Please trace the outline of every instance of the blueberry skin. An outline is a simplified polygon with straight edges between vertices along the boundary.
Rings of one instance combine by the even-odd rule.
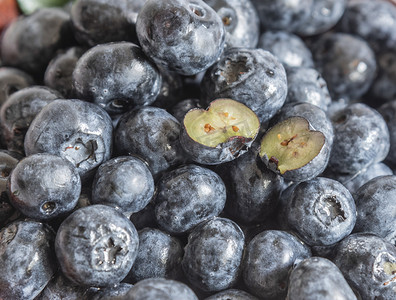
[[[155,100],[160,91],[161,85],[161,76],[156,66],[145,56],[140,47],[132,43],[126,42],[118,42],[98,45],[85,52],[77,62],[72,76],[73,84],[77,98],[91,101],[100,106],[110,114],[120,114],[125,112],[136,106],[152,104]]]
[[[113,208],[105,205],[92,205],[79,209],[66,218],[58,229],[55,241],[55,251],[63,274],[70,280],[78,285],[103,287],[110,286],[120,283],[128,273],[136,257],[139,243],[138,234],[133,224],[123,215]]]
[[[323,111],[327,111],[328,106],[331,104],[331,98],[327,86],[326,82],[321,75],[317,70],[313,68],[299,67],[289,68],[288,67],[287,74],[288,92],[285,104],[289,103],[302,102],[306,102],[317,106],[323,110]]]
[[[38,222],[30,221],[16,221],[3,228],[0,232],[0,267],[2,271],[0,273],[0,298],[5,299],[34,299],[45,287],[55,273],[57,268],[57,264],[55,254],[53,248],[54,232],[46,225]]]
[[[392,101],[391,101],[380,106],[378,110],[380,112],[384,119],[389,130],[390,140],[390,148],[387,156],[386,157],[385,162],[388,163],[391,168],[394,168],[396,165],[396,99]]]
[[[19,17],[16,21],[12,22],[3,34],[1,46],[0,45],[1,58],[4,65],[14,67],[25,71],[41,79],[48,64],[55,54],[57,50],[73,44],[71,27],[70,26],[70,15],[60,8],[42,8],[29,15]]]
[[[47,220],[69,212],[76,206],[81,192],[81,179],[76,169],[70,162],[63,159],[61,157],[46,153],[39,153],[23,158],[15,167],[12,171],[8,180],[8,185],[11,203],[26,216],[40,220]]]
[[[240,227],[234,222],[225,218],[213,218],[195,227],[188,237],[188,241],[182,261],[182,267],[185,275],[191,284],[199,289],[204,291],[215,292],[229,288],[235,284],[239,276],[245,240],[244,235]]]
[[[344,300],[357,300],[357,298],[341,272],[335,264],[326,258],[318,257],[310,257],[299,263],[292,271],[290,275],[287,299],[292,300],[297,300],[301,299],[308,300],[331,300],[335,299]]]
[[[334,27],[344,14],[347,3],[347,0],[314,0],[310,15],[305,20],[297,29],[296,32],[301,36],[311,36],[324,33]]]
[[[185,154],[179,142],[180,124],[173,116],[163,109],[154,107],[147,106],[135,109],[122,115],[115,130],[115,151],[120,155],[130,155],[135,154],[147,161],[152,172],[155,177],[165,170],[178,165],[185,161]]]
[[[257,11],[250,0],[241,1],[237,0],[203,0],[215,10],[222,20],[226,32],[225,39],[225,48],[238,47],[255,48],[258,41],[260,30],[260,22]]]
[[[157,185],[157,192],[155,200],[155,214],[157,222],[163,229],[172,234],[179,234],[187,232],[200,223],[214,216],[218,216],[224,207],[226,199],[226,189],[223,181],[216,173],[206,168],[195,165],[186,165],[168,172],[160,179]]]
[[[184,75],[194,75],[205,70],[213,64],[219,57],[224,49],[225,31],[221,18],[211,7],[201,0],[148,0],[138,14],[136,25],[136,30],[139,42],[144,52],[153,59],[156,64],[160,65],[169,70]]]
[[[55,90],[42,86],[30,86],[22,89],[16,92],[9,97],[7,99],[0,108],[0,121],[2,133],[8,150],[24,154],[24,142],[25,134],[35,116],[40,112],[42,108],[56,99],[62,98],[62,96]]]
[[[396,49],[396,33],[395,29],[396,23],[396,8],[392,2],[379,0],[377,1],[363,0],[365,1],[350,1],[347,5],[343,16],[338,25],[339,30],[360,36],[366,40],[376,52],[385,48],[390,49]]]
[[[152,228],[144,228],[138,232],[139,236],[139,247],[136,259],[126,279],[129,282],[138,282],[144,279],[151,278],[163,278],[176,280],[181,278],[181,262],[183,255],[183,249],[180,241],[176,238],[158,229]]]
[[[136,19],[138,13],[145,2],[144,0],[134,1],[117,1],[95,0],[76,0],[71,7],[71,18],[74,34],[77,40],[81,43],[92,47],[99,44],[117,41],[137,41],[135,30]]]
[[[288,31],[292,32],[297,30],[300,24],[304,23],[310,15],[312,9],[314,1],[312,0],[299,0],[295,1],[287,0],[279,0],[275,1],[269,0],[252,0],[252,1],[258,12],[261,23],[261,27],[266,30],[281,30]]]
[[[324,177],[317,177],[317,178],[298,184],[293,191],[287,204],[286,211],[287,222],[290,227],[297,232],[301,239],[311,246],[326,246],[334,244],[350,234],[355,226],[356,220],[356,208],[354,199],[349,191],[340,182]]]
[[[89,292],[87,296],[87,300],[113,300],[120,299],[120,297],[125,297],[126,295],[130,290],[133,286],[132,284],[128,284],[128,283],[123,282],[119,284],[111,287],[96,289],[92,288]]]
[[[23,71],[16,68],[8,67],[0,67],[0,106],[5,102],[10,95],[19,90],[25,88],[34,84],[33,78],[27,73]]]
[[[377,299],[382,300],[395,299],[396,295],[395,288],[394,276],[396,261],[396,249],[392,244],[375,235],[364,233],[356,233],[350,235],[338,244],[333,261],[341,271],[351,287],[360,295],[361,299]]]
[[[293,67],[301,67],[312,68],[314,65],[311,51],[309,49],[301,38],[294,34],[289,32],[283,31],[264,31],[260,36],[257,48],[261,48],[270,52],[276,56],[286,69]]]
[[[86,294],[88,289],[87,287],[79,286],[72,282],[59,271],[58,274],[53,278],[51,280],[46,286],[39,296],[34,300],[69,300],[82,299],[86,299]]]
[[[204,299],[205,300],[257,300],[259,299],[242,290],[236,289],[229,289],[222,291]]]
[[[238,221],[249,224],[261,223],[273,213],[277,204],[277,200],[281,191],[283,183],[283,178],[270,170],[257,158],[257,151],[252,150],[239,158],[231,162],[219,165],[214,171],[220,175],[224,182],[227,190],[227,198],[225,211]]]
[[[61,52],[56,55],[49,63],[46,69],[44,76],[44,81],[45,85],[53,89],[58,91],[67,98],[71,98],[75,97],[72,80],[72,74],[75,68],[77,61],[83,54],[87,50],[84,48],[75,46]]]
[[[376,110],[362,103],[355,103],[347,106],[331,115],[331,120],[333,124],[335,136],[328,166],[331,170],[337,173],[354,174],[367,167],[371,164],[379,162],[385,159],[390,149],[390,134],[384,119]]]
[[[302,260],[311,256],[311,252],[308,246],[306,245],[293,235],[284,231],[272,230],[265,230],[255,236],[249,243],[246,248],[243,264],[243,271],[242,273],[244,282],[252,294],[260,298],[271,299],[282,299],[286,296],[288,284],[288,276],[293,266]]]
[[[126,296],[120,297],[119,300],[159,300],[157,299],[166,300],[198,300],[198,298],[194,292],[185,284],[181,282],[169,279],[159,278],[151,278],[140,281],[130,289]]]
[[[396,176],[392,175],[388,175],[386,176],[380,176],[372,179],[359,188],[353,195],[356,202],[357,216],[356,225],[353,232],[363,232],[375,234],[394,244],[396,243],[396,230],[395,232],[396,221],[393,216],[396,214],[396,205],[393,203],[396,196]]]
[[[111,119],[105,111],[95,104],[75,99],[61,99],[53,101],[42,109],[36,116],[26,133],[24,145],[26,155],[30,155],[43,152],[54,154],[72,162],[77,169],[83,181],[94,175],[95,169],[103,162],[110,158],[112,150],[113,129]]]
[[[351,34],[329,32],[319,37],[313,44],[311,48],[316,68],[320,72],[327,83],[330,94],[333,100],[342,98],[348,101],[358,100],[370,87],[375,77],[377,67],[374,53],[365,40]]]
[[[170,112],[181,124],[183,121],[186,113],[190,110],[196,108],[203,108],[200,103],[200,100],[195,98],[189,98],[183,100],[179,102],[170,109]]]
[[[287,79],[285,70],[283,66],[274,55],[269,52],[262,49],[234,48],[230,48],[224,53],[221,59],[206,72],[201,83],[202,100],[207,104],[215,99],[222,98],[229,98],[240,102],[244,104],[254,111],[262,123],[268,121],[281,108],[285,101],[287,93]]]
[[[103,204],[112,206],[118,209],[128,217],[133,213],[140,211],[149,203],[154,195],[154,179],[146,163],[137,157],[129,156],[122,156],[113,158],[101,164],[96,172],[92,185],[92,204]]]

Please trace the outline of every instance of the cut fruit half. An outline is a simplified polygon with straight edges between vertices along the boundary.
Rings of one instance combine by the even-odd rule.
[[[277,124],[266,132],[261,142],[260,156],[270,169],[277,171],[282,175],[288,171],[299,169],[311,162],[320,152],[325,142],[325,137],[322,132],[310,130],[309,122],[305,118],[299,117],[291,117]]]
[[[207,110],[199,109],[191,109],[185,116],[183,122],[183,129],[181,137],[181,142],[183,147],[190,155],[194,161],[205,164],[217,164],[234,159],[246,151],[256,137],[259,131],[260,125],[259,119],[253,111],[245,105],[237,101],[230,99],[217,99],[212,102]]]

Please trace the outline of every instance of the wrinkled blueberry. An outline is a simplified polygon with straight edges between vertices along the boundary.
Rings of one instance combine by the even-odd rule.
[[[213,218],[195,227],[188,237],[188,242],[185,248],[185,252],[182,262],[182,267],[185,275],[191,284],[201,290],[213,292],[223,290],[232,286],[237,280],[240,272],[240,268],[244,247],[244,235],[240,227],[234,222],[225,218]]]
[[[225,186],[220,176],[208,169],[195,165],[187,165],[178,168],[165,174],[159,181],[157,185],[155,212],[157,222],[166,231],[172,233],[183,233],[188,231],[201,222],[220,214],[224,207],[226,199],[226,191]]]
[[[46,153],[39,153],[23,158],[15,167],[12,171],[8,181],[8,185],[11,203],[20,211],[25,215],[34,219],[45,220],[53,218],[71,211],[76,205],[80,195],[81,189],[81,182],[80,177],[76,169],[70,162],[63,159],[61,157]]]
[[[112,151],[112,137],[113,129],[111,119],[107,113],[97,105],[83,101],[74,99],[63,100],[63,99],[53,101],[42,109],[36,116],[26,133],[24,146],[26,155],[30,155],[36,153],[45,152],[58,155],[74,164],[83,180],[92,176],[96,168],[103,162],[109,159]]]
[[[49,227],[41,223],[32,221],[16,221],[3,228],[0,232],[0,298],[5,299],[33,299],[42,291],[55,273],[57,268],[56,258],[53,248],[54,233]]]
[[[193,75],[205,70],[213,64],[219,57],[223,51],[225,38],[225,30],[220,16],[209,6],[203,0],[148,0],[139,12],[136,24],[136,28],[138,39],[145,53],[149,56],[159,65],[183,75]]]
[[[113,208],[105,205],[92,205],[79,209],[66,218],[58,229],[55,241],[55,251],[62,271],[67,278],[80,285],[104,287],[114,285],[120,283],[128,273],[137,255],[139,241],[137,232],[133,224],[123,215]]]

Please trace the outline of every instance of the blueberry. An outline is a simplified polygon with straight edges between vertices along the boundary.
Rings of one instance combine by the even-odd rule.
[[[392,175],[382,176],[374,178],[363,185],[353,194],[356,202],[357,214],[357,218],[356,225],[354,229],[355,232],[363,232],[375,234],[396,245],[396,233],[395,229],[396,221],[393,217],[396,212],[396,207],[393,200],[396,195],[396,176]]]
[[[358,100],[370,87],[375,77],[377,67],[374,53],[366,41],[358,37],[351,34],[329,32],[319,37],[312,46],[311,49],[317,69],[321,74],[327,83],[330,94],[334,100],[342,98],[348,101]]]
[[[162,278],[177,280],[181,278],[181,262],[183,255],[183,250],[181,242],[176,238],[158,229],[152,228],[144,228],[138,232],[139,236],[139,247],[136,259],[127,277],[126,281],[137,282],[144,279],[161,277]]]
[[[53,249],[54,233],[48,226],[42,223],[31,221],[16,221],[3,228],[0,232],[0,267],[2,271],[0,273],[0,298],[5,299],[33,299],[43,290],[57,270],[57,264],[55,254]]]
[[[161,278],[151,278],[140,281],[130,289],[126,296],[118,298],[121,300],[159,300],[157,299],[166,300],[198,300],[198,298],[194,292],[185,284],[181,282],[173,280]]]
[[[362,103],[356,103],[348,105],[344,108],[337,111],[330,116],[333,124],[335,136],[328,166],[333,171],[337,173],[354,174],[360,170],[367,167],[371,164],[382,161],[387,156],[390,145],[390,135],[384,119],[376,110]]]
[[[205,70],[213,64],[219,57],[223,51],[225,38],[225,30],[220,16],[209,6],[203,0],[148,0],[140,11],[137,18],[136,27],[137,35],[144,52],[154,60],[158,64],[169,70],[184,75],[193,75]]]
[[[173,116],[163,109],[154,107],[147,106],[145,107],[137,108],[121,116],[115,131],[115,150],[120,155],[129,155],[134,154],[138,155],[148,162],[150,169],[155,177],[169,168],[181,164],[185,159],[185,154],[179,142],[180,124]]]
[[[57,91],[43,86],[30,86],[22,89],[12,94],[2,105],[0,111],[0,122],[3,136],[8,150],[18,152],[24,155],[24,140],[26,132],[35,116],[40,112],[43,107],[54,100],[62,97]]]
[[[187,165],[175,169],[166,173],[159,181],[157,185],[157,192],[155,202],[155,214],[157,222],[162,228],[168,232],[181,234],[193,229],[197,225],[202,222],[220,214],[224,207],[226,199],[226,191],[225,186],[219,175],[206,168],[195,165]]]
[[[388,155],[387,155],[385,160],[389,165],[393,169],[396,165],[396,117],[395,119],[396,113],[396,97],[395,100],[391,101],[380,106],[381,107],[377,110],[380,112],[384,119],[389,130],[390,138],[390,147]]]
[[[311,51],[307,47],[302,39],[292,33],[285,31],[266,31],[261,34],[258,44],[258,48],[261,48],[270,52],[276,56],[286,69],[293,67],[301,67],[312,68],[314,64]]]
[[[229,289],[222,291],[204,299],[205,300],[257,300],[259,299],[254,296],[253,296],[247,292],[237,289]]]
[[[42,220],[47,220],[69,212],[76,206],[81,190],[81,182],[80,177],[75,167],[69,162],[58,156],[46,153],[39,153],[23,158],[15,167],[9,177],[8,185],[11,203],[20,211],[25,215],[32,218]]]
[[[50,61],[46,69],[44,76],[44,81],[45,85],[51,88],[60,92],[64,97],[69,98],[74,97],[74,93],[72,81],[72,74],[78,59],[82,56],[86,49],[82,47],[78,47],[76,46],[60,52]]]
[[[226,32],[225,39],[225,48],[238,47],[255,48],[258,41],[260,30],[260,21],[257,12],[255,8],[250,0],[241,1],[237,0],[204,0],[207,4],[213,8],[221,18]]]
[[[182,266],[185,275],[191,284],[201,290],[212,292],[220,291],[230,287],[236,282],[239,275],[244,246],[244,235],[240,227],[234,222],[225,218],[213,218],[195,227],[188,237],[188,242],[185,248],[185,252],[182,262]]]
[[[63,221],[57,232],[55,243],[55,251],[62,271],[67,278],[79,285],[105,287],[120,283],[128,273],[137,255],[139,241],[137,232],[133,224],[123,215],[113,208],[103,205],[92,205],[87,207],[78,209]]]
[[[304,182],[298,184],[294,189],[287,203],[286,210],[286,217],[288,225],[308,244],[314,246],[331,245],[336,243],[351,233],[356,223],[356,208],[354,200],[351,194],[342,184],[337,181],[323,177],[317,177],[317,178]]]
[[[250,292],[257,297],[269,299],[282,299],[286,296],[288,284],[288,275],[294,265],[306,258],[311,257],[311,252],[308,246],[306,245],[293,235],[284,231],[272,230],[265,230],[258,234],[250,241],[245,250],[244,260],[242,264],[243,268],[243,279]]]
[[[153,177],[146,163],[137,157],[130,156],[116,157],[105,162],[100,165],[94,177],[92,188],[92,204],[104,204],[112,206],[118,209],[127,216],[143,209],[150,201],[154,194],[154,182]]]
[[[184,117],[187,112],[191,109],[198,108],[202,108],[201,103],[200,105],[200,100],[195,98],[189,98],[181,101],[174,105],[170,110],[170,112],[180,123],[183,122]]]
[[[292,271],[290,275],[287,299],[294,300],[304,299],[305,300],[330,300],[334,299],[347,300],[356,300],[357,298],[340,271],[336,265],[326,258],[316,257],[310,257],[299,263]]]
[[[3,34],[2,41],[0,48],[1,56],[4,65],[19,68],[36,76],[41,79],[48,64],[55,54],[57,50],[73,44],[71,27],[70,26],[70,16],[63,10],[59,8],[42,8],[29,15],[21,16],[9,26]]]
[[[91,288],[91,289],[87,295],[87,299],[92,300],[114,300],[122,298],[120,297],[125,297],[126,295],[133,286],[134,285],[130,284],[123,282],[119,284],[114,286],[97,289],[95,288]]]
[[[362,299],[395,299],[396,295],[395,286],[396,254],[396,249],[392,244],[375,235],[364,233],[356,233],[350,235],[338,244],[335,251],[335,257],[333,261],[341,271],[351,287],[355,290]]]
[[[0,106],[6,101],[8,97],[17,91],[23,88],[30,86],[34,84],[33,78],[25,72],[16,68],[8,67],[0,67]]]
[[[74,164],[83,180],[85,180],[92,176],[99,165],[110,158],[112,146],[113,129],[111,119],[107,113],[97,105],[83,101],[74,99],[60,99],[53,101],[42,109],[36,116],[26,133],[24,146],[26,155],[45,152],[58,155]]]
[[[317,70],[313,68],[300,67],[290,68],[287,71],[288,93],[285,103],[306,102],[315,105],[321,108],[323,111],[327,111],[328,106],[331,104],[331,98],[327,86],[327,84],[323,78]]]
[[[208,103],[217,98],[229,98],[243,103],[255,112],[259,118],[261,122],[267,122],[281,108],[285,101],[287,93],[287,81],[285,69],[275,56],[269,52],[262,49],[232,48],[224,52],[220,60],[207,71],[201,83],[202,99]]]

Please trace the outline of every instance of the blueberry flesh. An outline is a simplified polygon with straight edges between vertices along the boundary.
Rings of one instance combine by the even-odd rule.
[[[107,113],[97,105],[76,99],[61,99],[53,101],[42,109],[36,116],[26,133],[24,146],[26,155],[44,152],[57,155],[71,162],[77,169],[83,181],[94,175],[95,169],[103,162],[109,159],[111,155],[112,149],[113,128],[111,119]]]
[[[179,234],[187,232],[200,223],[214,216],[218,216],[224,207],[226,199],[226,191],[224,183],[219,175],[206,168],[195,165],[186,165],[166,173],[159,181],[157,185],[157,192],[155,202],[155,214],[158,224],[165,230],[170,233]]]
[[[117,1],[95,0],[78,0],[73,3],[71,10],[71,18],[74,35],[79,42],[86,45],[92,46],[109,42],[122,41],[136,41],[135,27],[137,15],[144,3],[144,0],[134,1]]]
[[[261,223],[273,213],[277,203],[278,198],[282,188],[283,178],[270,170],[257,158],[257,151],[252,150],[243,156],[231,162],[219,165],[215,170],[221,177],[226,185],[227,193],[227,198],[225,211],[235,219],[244,223]]]
[[[128,155],[135,154],[141,157],[148,162],[150,169],[155,177],[169,168],[181,164],[185,159],[185,154],[179,142],[180,124],[173,116],[163,109],[155,107],[146,106],[146,107],[137,108],[121,116],[115,131],[115,151],[120,155]]]
[[[265,230],[258,234],[250,241],[245,250],[245,255],[243,263],[243,280],[251,293],[259,298],[272,299],[281,299],[286,296],[288,285],[288,275],[294,265],[302,260],[311,256],[311,252],[308,246],[301,242],[301,240],[291,234],[284,231],[272,230]]]
[[[247,292],[237,289],[229,289],[222,291],[215,294],[209,297],[205,298],[205,300],[253,300],[257,300],[259,299],[254,296],[253,296]]]
[[[32,221],[16,221],[3,228],[0,232],[0,267],[2,271],[0,273],[0,298],[5,299],[34,299],[44,289],[55,273],[57,268],[56,259],[53,248],[54,233],[49,227],[41,223]]]
[[[76,46],[60,52],[50,61],[46,69],[44,76],[44,81],[45,85],[51,88],[60,92],[64,97],[69,98],[74,98],[74,93],[72,79],[72,74],[74,70],[76,64],[78,60],[86,50],[85,48]]]
[[[355,103],[349,105],[344,108],[339,110],[330,117],[333,124],[335,136],[328,166],[333,171],[337,173],[354,174],[367,167],[371,164],[379,162],[385,159],[389,151],[390,145],[390,134],[384,118],[374,109],[362,103]]]
[[[262,49],[233,48],[228,50],[223,54],[222,58],[207,71],[201,83],[202,98],[207,104],[215,99],[222,98],[229,98],[243,103],[255,112],[261,122],[267,122],[281,108],[285,101],[287,94],[287,79],[285,70],[283,66],[274,55],[269,52]]]
[[[396,176],[392,175],[382,176],[374,178],[363,185],[353,194],[356,202],[357,214],[357,218],[356,225],[354,229],[355,232],[363,232],[375,234],[396,245],[396,230],[395,232],[396,221],[393,216],[396,212],[396,207],[393,200],[396,194]]]
[[[30,86],[22,89],[12,94],[2,105],[0,111],[0,122],[3,136],[8,150],[24,154],[24,142],[25,134],[34,118],[44,106],[48,104],[54,100],[62,97],[57,91],[43,86]]]
[[[14,67],[25,71],[41,79],[49,62],[55,54],[57,50],[72,44],[72,34],[70,24],[70,16],[64,10],[57,8],[42,8],[29,15],[20,17],[7,28],[3,35],[0,49],[2,62],[6,66]]]
[[[182,262],[182,267],[185,275],[191,284],[201,290],[212,292],[220,291],[231,287],[237,280],[240,272],[240,268],[244,247],[244,235],[240,227],[234,222],[225,218],[213,218],[195,227],[189,235]]]
[[[301,239],[311,246],[326,246],[334,244],[350,234],[355,226],[356,220],[356,208],[354,200],[351,194],[342,184],[337,181],[323,177],[317,177],[317,178],[304,182],[298,184],[294,189],[287,204],[286,213],[287,222],[290,227],[297,232]]]
[[[396,268],[396,249],[392,244],[375,235],[364,233],[356,233],[350,235],[338,244],[335,250],[335,256],[333,261],[341,271],[351,287],[363,299],[382,299],[380,300],[393,299],[396,297],[394,276]]]
[[[33,85],[34,81],[32,77],[27,73],[23,71],[16,68],[8,67],[0,67],[0,106],[6,101],[8,97],[17,91],[26,87]]]
[[[331,104],[331,99],[328,88],[327,89],[327,84],[323,78],[317,70],[313,68],[299,67],[289,68],[287,71],[288,93],[285,103],[306,102],[317,106],[323,110],[323,111],[327,111],[328,106]]]
[[[91,101],[105,109],[110,114],[120,114],[132,109],[136,106],[153,104],[160,91],[161,85],[161,76],[156,66],[145,56],[140,47],[135,44],[127,42],[118,42],[98,45],[90,49],[82,55],[76,64],[72,77],[74,90],[77,98]]]
[[[368,91],[374,79],[377,70],[375,56],[373,51],[365,40],[351,34],[329,32],[319,37],[311,48],[313,55],[315,65],[327,83],[330,94],[333,100],[342,98],[348,101],[356,100],[366,92]]]
[[[169,70],[184,75],[194,75],[205,70],[213,64],[219,57],[223,51],[225,38],[225,30],[220,16],[209,6],[203,0],[148,0],[139,12],[136,24],[137,35],[144,52],[154,60],[156,64],[160,65]]]
[[[8,185],[11,203],[20,211],[25,215],[32,218],[42,220],[47,220],[69,212],[76,206],[81,192],[81,179],[75,167],[69,162],[57,156],[46,153],[39,153],[27,157],[21,160],[15,167],[9,177]]]
[[[123,215],[113,208],[103,205],[92,205],[84,208],[80,208],[63,221],[57,232],[55,243],[55,251],[63,274],[70,280],[78,285],[103,287],[110,286],[120,283],[128,273],[137,255],[139,241],[137,232],[133,224]]]
[[[258,44],[258,48],[261,48],[270,52],[276,56],[286,69],[293,67],[303,67],[312,68],[314,64],[311,52],[302,39],[292,33],[285,31],[266,31],[261,34]]]
[[[176,280],[181,278],[181,262],[183,255],[183,250],[180,240],[158,229],[152,228],[144,228],[138,232],[139,236],[139,247],[136,259],[128,275],[126,280],[134,283],[144,279],[153,278],[163,278]]]
[[[299,0],[295,1],[287,0],[279,0],[275,1],[269,0],[253,0],[252,2],[256,8],[261,22],[261,27],[266,30],[281,30],[288,31],[292,32],[297,30],[300,24],[304,23],[309,17],[313,7],[314,0]]]
[[[304,299],[309,300],[330,300],[334,299],[345,300],[355,300],[357,299],[353,291],[336,265],[328,259],[320,257],[310,257],[299,263],[292,271],[290,275],[287,299],[294,300]]]
[[[146,163],[139,158],[131,156],[125,156],[121,157],[116,157],[105,162],[100,165],[95,175],[92,186],[92,204],[105,204],[117,208],[128,217],[133,213],[140,211],[150,202],[154,194],[154,182],[153,177]]]
[[[260,30],[260,21],[257,12],[255,8],[250,0],[241,1],[237,0],[204,0],[207,4],[213,8],[221,18],[226,32],[225,41],[225,48],[238,47],[255,48],[258,41]]]

